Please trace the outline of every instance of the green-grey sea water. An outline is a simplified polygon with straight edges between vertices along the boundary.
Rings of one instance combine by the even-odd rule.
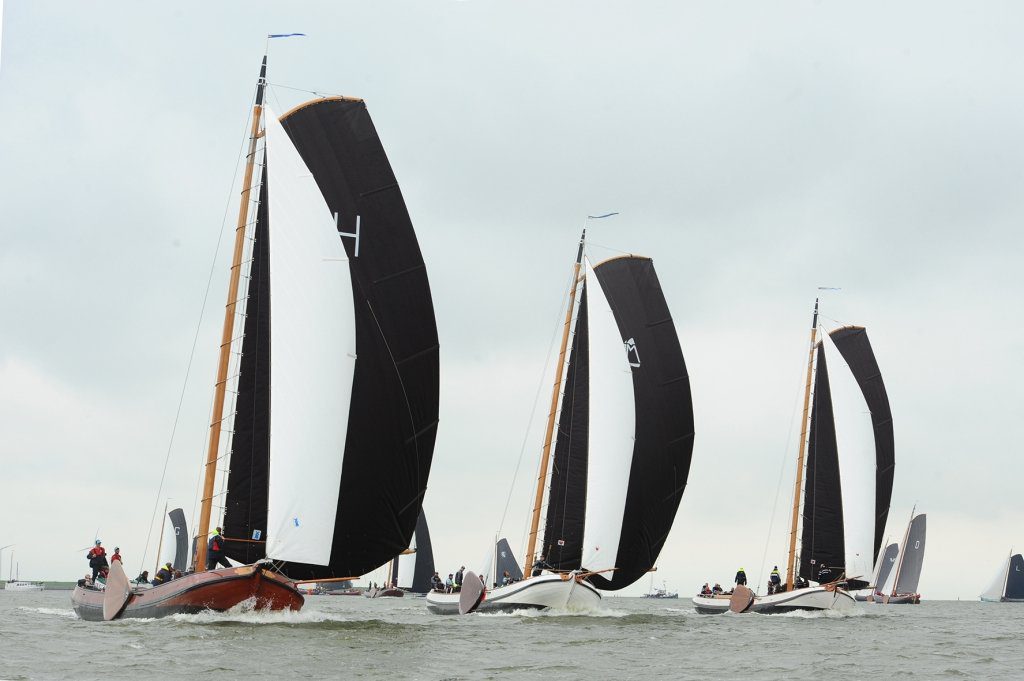
[[[606,598],[601,609],[588,614],[536,613],[450,617],[429,615],[421,598],[371,600],[363,597],[311,596],[302,612],[203,614],[159,620],[94,623],[77,620],[67,591],[15,594],[0,592],[0,679],[405,679],[815,679],[1024,679],[1024,604],[991,604],[975,602],[926,602],[918,606],[882,606],[861,604],[857,614],[723,615],[695,615],[688,599],[658,601],[633,598]]]

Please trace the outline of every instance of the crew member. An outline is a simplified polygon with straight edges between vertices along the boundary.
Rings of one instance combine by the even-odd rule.
[[[781,577],[777,564],[770,573],[769,584],[769,593],[771,594],[779,592],[779,588],[781,584]]]
[[[102,545],[100,539],[96,539],[94,547],[88,552],[87,557],[89,561],[89,565],[92,569],[92,580],[94,583],[98,575],[103,574],[108,566],[105,549]]]
[[[817,575],[819,584],[825,584],[833,581],[833,575],[832,571],[825,563],[821,563],[819,570]]]
[[[736,574],[734,581],[736,585],[741,585],[745,586],[747,583],[747,577],[745,571],[743,567],[741,567]]]
[[[535,577],[541,575],[544,569],[551,569],[551,567],[546,561],[544,555],[541,555],[535,562],[532,567],[531,576]]]
[[[153,578],[152,581],[152,585],[155,586],[169,582],[173,579],[173,574],[170,562],[164,564]]]
[[[219,565],[226,567],[232,567],[223,553],[225,541],[221,534],[221,527],[216,527],[214,533],[211,537],[208,543],[207,565],[206,566],[207,570],[215,569]]]
[[[119,552],[120,551],[119,547],[115,547],[114,552],[110,559],[111,563],[115,560],[123,563],[123,560]]]
[[[455,587],[456,591],[460,591],[463,583],[463,579],[465,568],[465,566],[461,566],[459,570],[455,573],[454,582]]]

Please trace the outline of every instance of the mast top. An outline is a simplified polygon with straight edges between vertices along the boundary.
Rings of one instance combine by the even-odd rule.
[[[586,227],[584,227],[580,238],[578,252],[576,260],[577,265],[581,264],[585,242]]]
[[[820,299],[816,298],[814,308],[812,323],[812,329],[815,329],[817,327],[817,323],[819,311],[819,300]]]
[[[260,107],[263,105],[264,94],[266,81],[267,57],[265,54],[263,57],[257,86],[257,90],[255,102],[255,106]]]

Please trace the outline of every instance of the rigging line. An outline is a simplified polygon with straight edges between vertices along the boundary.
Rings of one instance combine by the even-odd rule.
[[[533,404],[522,443],[519,457],[515,468],[506,502],[498,529],[498,534],[501,534],[515,488],[516,482],[522,463],[539,402],[552,357],[551,357],[559,331],[562,326],[562,317],[569,297],[566,293],[563,297],[563,301],[558,310],[556,321],[551,337],[541,377],[538,383]],[[569,281],[570,287],[573,278],[570,274]],[[564,290],[569,291],[568,287]]]
[[[193,362],[215,272],[218,258],[233,197],[233,192],[229,190],[229,195],[226,201],[221,224],[209,273],[206,287],[187,364],[185,375],[177,407],[152,514],[146,542],[139,570],[140,574],[145,565],[155,520],[170,458]],[[248,136],[247,131],[239,148],[231,184],[232,189],[238,176],[238,170]],[[251,118],[252,105],[246,117],[245,129],[248,130],[248,123]]]
[[[635,255],[631,252],[625,251],[609,246],[593,242],[588,239],[586,244],[588,248],[593,247],[597,247],[606,250],[624,255],[630,256]]]
[[[343,96],[335,93],[325,93],[314,90],[293,87],[275,83],[270,83],[268,80],[267,85],[271,86],[315,95],[322,98],[327,97],[332,97]]]

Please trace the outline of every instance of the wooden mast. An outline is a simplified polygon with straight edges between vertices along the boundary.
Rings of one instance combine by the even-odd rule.
[[[159,570],[161,566],[160,564],[163,538],[164,534],[164,530],[166,522],[168,502],[165,500],[165,507],[162,521],[161,522],[161,528],[156,555],[157,561],[157,565],[153,573],[154,577]]]
[[[563,378],[565,358],[582,260],[586,229],[584,228],[580,240],[577,257],[574,265],[572,279],[556,371],[540,464],[540,468],[537,482],[527,551],[523,566],[524,570],[524,578],[529,578],[532,574],[540,516],[542,506],[557,408]],[[497,566],[494,572],[497,578]]]
[[[795,576],[795,560],[800,501],[802,487],[807,437],[810,397],[812,382],[819,302],[816,298],[814,309],[806,375],[806,380],[803,404],[800,441],[799,445],[796,478],[794,489],[790,541],[787,568],[787,591],[793,591]]]
[[[236,228],[234,247],[223,329],[205,469],[204,482],[198,531],[198,541],[195,570],[202,571],[206,570],[207,537],[209,533],[217,462],[220,443],[221,425],[224,419],[223,412],[237,301],[248,214],[248,208],[263,106],[267,59],[265,55],[262,61],[253,110],[248,153],[242,184],[241,197]]]

